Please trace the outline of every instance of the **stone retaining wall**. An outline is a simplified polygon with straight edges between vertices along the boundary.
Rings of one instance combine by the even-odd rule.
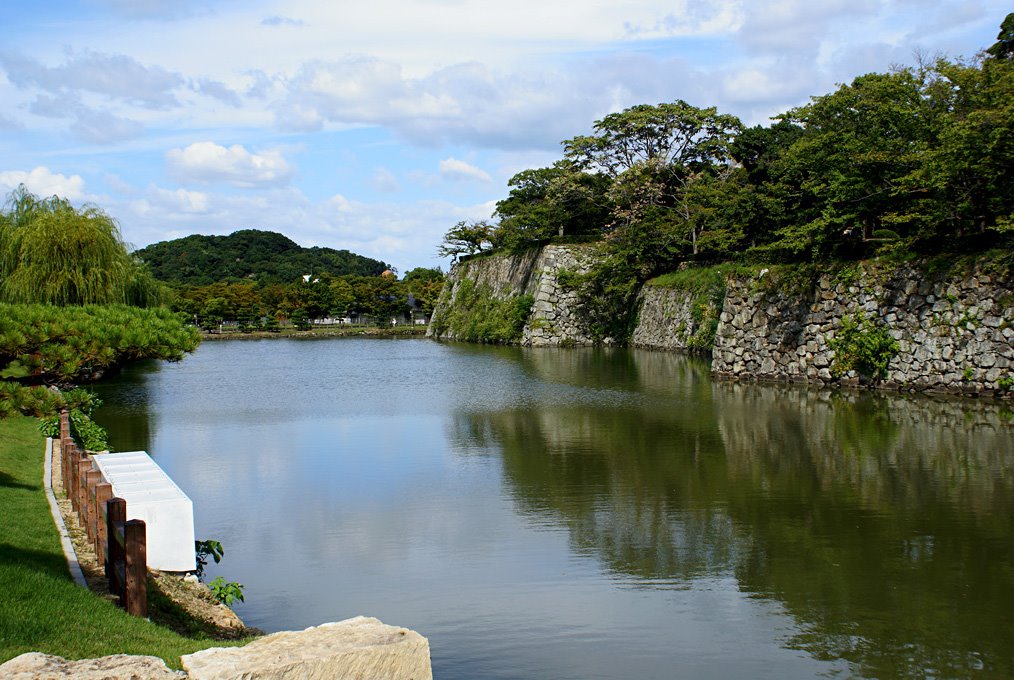
[[[829,344],[846,318],[858,313],[889,332],[900,348],[887,364],[887,375],[877,386],[893,389],[1008,396],[1014,394],[1014,287],[1010,274],[999,274],[981,263],[977,268],[930,275],[924,265],[879,265],[875,263],[857,263],[833,273],[824,273],[813,283],[779,281],[766,271],[754,277],[729,278],[713,348],[712,374],[726,378],[824,384],[860,384],[860,378],[854,371],[834,376],[834,353]],[[577,294],[559,285],[558,276],[562,270],[585,272],[595,262],[596,250],[588,246],[549,246],[520,255],[498,255],[474,259],[452,269],[442,301],[433,315],[435,320],[452,305],[457,288],[465,278],[487,287],[498,297],[531,294],[536,301],[520,342],[524,346],[571,346],[596,344],[581,323]],[[701,341],[708,314],[694,313],[701,300],[682,290],[647,285],[639,294],[640,317],[629,343],[634,347],[684,352],[706,350]]]
[[[706,353],[711,347],[710,336],[714,326],[710,327],[719,311],[713,301],[699,298],[693,294],[682,290],[649,285],[644,285],[638,296],[637,303],[639,311],[638,320],[629,344],[637,348],[672,351],[695,354]]]
[[[840,330],[844,317],[859,313],[886,329],[898,344],[898,351],[887,365],[887,376],[879,385],[886,388],[1006,396],[1014,375],[1014,288],[1010,281],[979,269],[953,275],[930,276],[914,266],[890,268],[863,263],[847,282],[830,274],[821,275],[814,286],[795,292],[764,282],[763,277],[730,279],[713,351],[712,373],[721,377],[829,384],[839,382],[832,372],[834,353],[827,342]],[[860,377],[851,371],[839,380],[846,384],[857,384]]]
[[[437,334],[432,330],[440,326],[439,321],[454,305],[461,282],[466,279],[478,286],[487,286],[492,296],[500,299],[529,294],[535,298],[531,316],[524,327],[520,345],[536,347],[593,345],[595,341],[583,328],[578,313],[577,294],[561,285],[556,278],[564,270],[580,273],[586,272],[595,259],[594,248],[574,245],[551,245],[519,254],[495,255],[471,259],[454,266],[449,274],[441,300],[434,312],[427,336],[455,340],[452,333]]]

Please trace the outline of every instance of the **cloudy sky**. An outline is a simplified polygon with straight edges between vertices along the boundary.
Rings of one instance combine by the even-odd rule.
[[[0,191],[24,182],[34,193],[99,204],[119,221],[125,238],[136,247],[193,233],[224,234],[246,227],[280,231],[301,244],[344,248],[391,263],[401,269],[448,264],[434,255],[443,233],[458,220],[488,218],[516,171],[550,164],[560,156],[560,141],[589,131],[593,120],[635,104],[681,100],[738,115],[748,124],[767,124],[768,118],[863,73],[915,62],[915,53],[970,57],[994,41],[1010,0],[511,0],[381,0],[333,2],[310,0],[56,0],[8,3],[0,45]]]

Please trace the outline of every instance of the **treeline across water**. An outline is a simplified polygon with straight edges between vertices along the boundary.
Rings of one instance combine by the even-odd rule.
[[[297,328],[308,328],[314,320],[331,319],[368,320],[372,323],[389,324],[391,319],[406,320],[414,313],[419,319],[429,319],[444,283],[444,275],[439,269],[418,268],[408,271],[400,281],[390,269],[378,276],[320,274],[301,276],[290,282],[222,281],[207,285],[173,285],[172,308],[204,328],[211,329],[227,322],[235,322],[243,330],[274,330],[284,323],[291,323]]]

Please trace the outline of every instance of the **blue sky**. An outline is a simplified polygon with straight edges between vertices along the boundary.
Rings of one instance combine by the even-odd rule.
[[[98,204],[117,219],[126,240],[137,247],[193,233],[224,234],[247,227],[280,231],[301,244],[344,248],[391,263],[403,271],[418,266],[448,266],[434,255],[442,234],[459,220],[489,218],[513,173],[547,165],[560,157],[560,141],[589,131],[595,119],[633,105],[679,100],[737,115],[747,124],[757,124],[863,73],[914,63],[916,54],[970,57],[993,42],[1010,4],[996,0],[613,0],[515,0],[509,4],[477,0],[375,0],[355,3],[312,0],[77,0],[11,4],[0,43],[0,192],[24,182],[33,192]]]

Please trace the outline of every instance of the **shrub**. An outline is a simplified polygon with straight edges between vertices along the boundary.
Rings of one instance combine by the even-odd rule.
[[[888,364],[899,350],[898,342],[892,337],[886,327],[876,325],[861,312],[857,312],[851,316],[846,316],[834,337],[827,340],[828,345],[834,353],[831,371],[835,377],[840,377],[854,370],[861,379],[875,382],[886,378]]]

